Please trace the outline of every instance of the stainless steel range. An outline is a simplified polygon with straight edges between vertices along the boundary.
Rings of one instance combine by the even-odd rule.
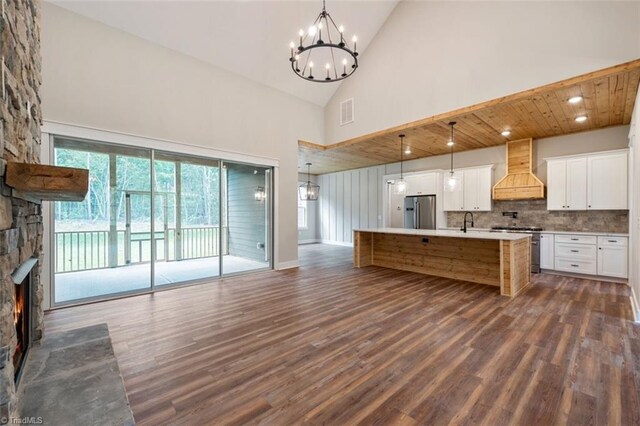
[[[540,234],[543,230],[543,228],[537,227],[497,226],[491,228],[491,232],[505,232],[526,233],[531,234],[531,273],[540,273]]]

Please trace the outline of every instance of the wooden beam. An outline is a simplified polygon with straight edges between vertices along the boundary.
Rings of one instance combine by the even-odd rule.
[[[48,201],[83,201],[88,191],[89,170],[84,169],[63,167],[39,164],[8,162],[6,169],[5,183],[9,186],[21,193],[37,199]]]

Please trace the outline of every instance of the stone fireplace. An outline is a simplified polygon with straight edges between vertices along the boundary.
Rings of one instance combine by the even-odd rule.
[[[4,178],[7,162],[40,163],[40,145],[41,105],[39,91],[41,82],[40,57],[40,3],[36,0],[0,0],[2,14],[0,18],[0,178],[0,266],[0,418],[15,415],[16,399],[16,380],[19,376],[16,368],[23,365],[28,344],[39,340],[43,333],[43,290],[40,278],[42,266],[42,224],[41,207],[38,202],[17,193],[5,184]]]

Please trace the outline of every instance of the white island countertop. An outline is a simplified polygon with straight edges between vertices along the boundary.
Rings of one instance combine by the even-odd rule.
[[[440,237],[474,239],[491,240],[505,240],[512,241],[530,238],[530,234],[518,233],[475,231],[465,233],[459,230],[445,230],[441,229],[437,230],[419,229],[389,228],[371,228],[369,229],[354,229],[354,232],[360,232],[379,233],[403,235],[428,236]]]
[[[600,232],[576,231],[558,231],[545,229],[539,232],[541,234],[571,235],[599,236],[612,237],[627,237],[630,235],[627,233],[622,233]],[[472,228],[468,228],[468,232],[490,232],[490,228]],[[460,229],[456,227],[448,227],[446,228],[440,228],[443,230],[452,230],[454,231]]]

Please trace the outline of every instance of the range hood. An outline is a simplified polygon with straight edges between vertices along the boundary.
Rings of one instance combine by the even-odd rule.
[[[544,198],[544,185],[532,172],[532,165],[533,161],[532,148],[533,140],[531,138],[507,142],[506,147],[506,166],[507,170],[506,174],[493,188],[493,200],[515,200],[538,199]]]

